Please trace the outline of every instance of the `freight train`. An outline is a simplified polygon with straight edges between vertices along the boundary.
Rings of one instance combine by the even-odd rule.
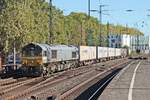
[[[27,76],[42,76],[50,74],[56,72],[68,69],[86,65],[95,63],[100,62],[105,60],[109,60],[119,58],[126,57],[128,54],[128,50],[123,48],[113,48],[94,46],[85,46],[61,45],[53,45],[34,43],[29,43],[22,48],[22,65],[21,70],[18,71],[20,75],[23,74]]]

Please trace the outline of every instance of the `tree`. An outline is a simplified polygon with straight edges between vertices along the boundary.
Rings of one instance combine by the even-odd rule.
[[[99,45],[100,40],[99,37],[100,34],[99,25],[102,24],[102,36],[105,40],[107,38],[106,33],[107,35],[107,28],[105,24],[99,23],[98,19],[91,16],[91,17],[84,13],[79,13],[73,12],[68,15],[69,16],[64,16],[62,11],[54,6],[52,6],[52,13],[50,13],[50,8],[48,3],[43,0],[0,0],[0,44],[5,52],[9,52],[12,51],[13,43],[15,42],[17,47],[16,47],[18,51],[21,50],[21,47],[26,44],[31,42],[48,43],[49,31],[49,17],[52,16],[52,26],[53,40],[54,44],[83,45]],[[132,34],[130,35],[138,34],[142,35],[143,33],[136,29],[127,27],[121,25],[117,25],[111,24],[109,28],[111,33],[114,33],[119,34],[121,31],[121,34]],[[89,33],[89,29],[93,31]]]

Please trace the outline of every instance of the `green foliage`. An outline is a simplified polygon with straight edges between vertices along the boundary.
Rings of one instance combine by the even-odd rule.
[[[48,43],[49,29],[49,17],[51,14],[52,18],[52,31],[53,35],[52,39],[54,44],[59,44],[80,45],[99,45],[100,39],[99,40],[100,35],[99,26],[100,24],[97,18],[91,17],[84,13],[77,13],[73,12],[68,15],[69,16],[64,16],[62,11],[59,9],[53,6],[52,9],[52,13],[50,13],[50,8],[48,4],[48,3],[43,0],[0,0],[0,45],[3,46],[5,52],[9,52],[12,51],[13,44],[15,41],[17,50],[20,50],[22,46],[30,42]],[[139,30],[132,28],[127,28],[123,26],[119,25],[115,25],[111,24],[109,29],[111,33],[115,33],[130,34],[134,35],[135,34],[144,34],[139,31]],[[102,25],[102,36],[105,42],[105,40],[107,32],[107,26],[103,24]],[[90,33],[89,30],[93,30]]]
[[[131,51],[130,56],[132,57],[140,55],[139,54],[138,55],[136,51]]]
[[[48,21],[48,17],[46,14],[47,12],[42,11],[43,6],[42,1],[43,0],[18,0],[4,0],[6,6],[1,11],[0,20],[1,18],[0,25],[0,32],[3,36],[4,40],[2,40],[4,44],[5,48],[6,51],[11,50],[11,49],[13,45],[11,44],[15,41],[18,47],[16,48],[20,48],[23,44],[30,42],[41,42],[46,40],[45,37],[47,36],[48,30],[48,24],[47,26]],[[43,3],[45,3],[44,1]],[[1,37],[2,39],[2,36]]]
[[[87,44],[90,46],[94,45],[94,41],[93,32],[92,30],[89,30],[87,38]]]
[[[130,48],[126,45],[124,46],[122,47],[128,49]]]

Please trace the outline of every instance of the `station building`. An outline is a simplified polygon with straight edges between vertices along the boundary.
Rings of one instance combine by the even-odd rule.
[[[130,35],[122,34],[124,35],[112,34],[110,35],[109,36],[109,47],[116,48],[126,47],[124,46],[130,47],[131,45],[131,41],[130,43],[131,37]]]
[[[149,53],[150,51],[150,36],[132,36],[131,41],[131,47],[130,47],[132,51],[140,50],[140,52],[145,53]]]
[[[124,34],[122,35],[115,34],[111,34],[108,36],[109,40],[109,47],[115,48],[128,47],[130,51],[136,51],[138,50],[142,53],[150,53],[150,36],[132,36]]]

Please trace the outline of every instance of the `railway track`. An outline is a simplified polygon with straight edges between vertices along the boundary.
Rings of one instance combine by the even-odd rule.
[[[100,92],[102,88],[103,90],[106,85],[107,87],[107,85],[120,70],[127,65],[130,61],[126,61],[124,62],[123,62],[114,66],[111,68],[109,68],[109,69],[102,72],[90,78],[84,82],[74,87],[68,91],[58,97],[57,100],[75,100],[73,99],[80,100],[97,100],[92,98],[95,98],[97,96],[97,92],[98,94],[100,89]],[[96,87],[101,87],[97,89]]]
[[[1,95],[14,89],[19,87],[20,86],[24,85],[25,84],[33,81],[34,80],[36,79],[29,79],[23,78],[25,79],[20,79],[15,81],[12,83],[7,82],[10,84],[3,84],[0,88],[0,95]]]
[[[0,97],[5,100],[6,99],[8,99],[6,98],[16,94],[17,93],[24,90],[25,89],[26,89],[33,85],[37,84],[45,79],[41,78],[43,77],[39,77],[37,78],[29,79],[25,81],[20,82],[13,84],[12,84],[8,86],[2,87],[0,93]]]
[[[29,97],[33,95],[35,96],[33,97],[37,97],[40,100],[46,100],[48,96],[49,97],[50,97],[54,95],[54,96],[58,96],[64,93],[77,85],[87,80],[92,76],[94,76],[104,71],[105,70],[107,69],[103,67],[100,68],[96,67],[95,69],[91,70],[91,69],[85,73],[79,74],[74,76],[70,78],[70,77],[68,78],[55,83],[56,84],[53,84],[49,83],[49,85],[45,85],[45,88],[42,88],[38,90],[35,91],[37,92],[33,92],[30,94],[26,95],[26,97],[23,97],[25,98]],[[109,64],[112,65],[116,65],[117,62],[115,62],[112,64],[109,63],[108,66]],[[120,62],[120,61],[121,60],[117,61]],[[109,65],[108,69],[110,67]],[[19,98],[22,99],[23,99],[23,98]],[[42,90],[44,91],[41,91]]]
[[[67,75],[68,73],[66,75],[66,73],[60,76],[53,79],[54,78],[51,78],[36,85],[28,89],[23,92],[18,94],[13,97],[10,97],[7,99],[11,98],[18,99],[18,100],[22,98],[26,98],[26,95],[29,95],[27,96],[34,94],[38,93],[36,92],[41,93],[45,91],[49,88],[52,87],[53,88],[57,84],[61,82],[62,84],[62,82],[66,82],[66,81],[79,76],[79,77],[85,73],[92,73],[92,71],[88,70],[89,71],[85,70],[87,71],[81,71],[77,73],[73,72],[75,73],[71,75]]]
[[[7,78],[9,79],[1,79],[0,82],[0,86],[6,85],[9,84],[16,82],[16,80],[11,78]]]
[[[110,82],[119,72],[122,68],[121,68],[114,70],[114,71],[105,77],[101,80],[99,81],[95,84],[89,88],[81,94],[76,98],[74,99],[77,100],[96,100],[98,98],[105,88]],[[91,90],[93,91],[90,91]]]
[[[39,92],[35,94],[39,99],[45,99],[50,96],[53,95],[57,96],[63,93],[74,86],[80,83],[81,82],[82,82],[88,79],[90,74],[92,77],[93,75],[98,74],[98,70],[96,74],[95,71],[89,71],[88,73],[84,73],[77,76],[77,75],[73,77],[71,77],[60,82],[56,84],[52,84],[48,85],[45,86],[50,88],[45,88],[44,90]]]
[[[14,79],[10,78],[8,79],[2,80],[0,81],[0,85],[1,87],[6,86],[20,82],[26,81],[27,80],[31,78],[24,78]]]
[[[103,63],[91,65],[89,66],[85,66],[73,69],[58,73],[49,78],[43,79],[39,81],[30,81],[28,80],[24,82],[26,83],[19,83],[19,82],[14,85],[13,83],[11,87],[10,85],[10,88],[6,88],[6,90],[4,90],[8,92],[2,92],[0,95],[0,97],[5,99],[6,100],[22,100],[29,97],[34,96],[38,97],[39,99],[42,98],[41,100],[45,99],[45,98],[50,96],[53,95],[59,96],[61,95],[70,89],[83,82],[87,80],[92,76],[94,76],[101,72],[102,72],[107,69],[114,65],[128,59],[119,59],[117,60],[111,61]],[[67,86],[66,84],[67,82]],[[14,88],[11,88],[12,87]]]

